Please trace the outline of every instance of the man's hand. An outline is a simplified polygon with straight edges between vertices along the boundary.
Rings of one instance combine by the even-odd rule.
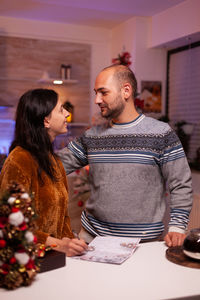
[[[185,234],[176,232],[168,232],[165,236],[164,238],[165,242],[168,247],[180,246],[182,245],[184,240],[186,236]]]

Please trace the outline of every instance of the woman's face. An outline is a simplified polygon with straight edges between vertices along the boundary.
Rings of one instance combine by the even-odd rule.
[[[59,98],[57,104],[52,111],[49,116],[45,117],[44,124],[45,128],[47,128],[48,133],[50,137],[51,141],[53,141],[57,135],[62,134],[67,132],[67,117],[69,116],[69,112],[63,107],[63,103],[62,103]]]

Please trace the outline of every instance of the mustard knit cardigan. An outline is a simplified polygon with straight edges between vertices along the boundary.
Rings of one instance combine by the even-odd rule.
[[[59,158],[57,165],[54,158],[53,158],[56,174],[59,181],[53,182],[43,171],[42,175],[43,181],[43,185],[39,184],[37,172],[38,164],[29,152],[18,146],[9,154],[9,155],[4,164],[0,176],[0,191],[2,192],[7,189],[8,184],[14,181],[23,185],[23,186],[29,194],[33,194],[33,199],[35,208],[38,218],[36,219],[37,227],[36,235],[39,243],[44,243],[49,235],[56,238],[60,239],[63,237],[73,238],[68,211],[68,185],[65,171]]]

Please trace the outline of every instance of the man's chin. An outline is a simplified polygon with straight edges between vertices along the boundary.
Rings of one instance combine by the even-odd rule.
[[[106,119],[111,120],[112,118],[112,117],[108,111],[106,110],[101,110],[101,116]]]
[[[106,119],[107,115],[106,111],[101,111],[101,115],[104,119],[105,117]]]
[[[100,112],[102,117],[105,117],[107,113],[105,110],[101,110],[101,112]]]
[[[110,115],[104,114],[101,113],[101,115],[104,119],[111,120],[112,120],[112,117]]]

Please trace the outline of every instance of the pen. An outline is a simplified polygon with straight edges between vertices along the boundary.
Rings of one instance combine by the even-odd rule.
[[[72,231],[76,239],[77,238],[79,241],[80,239],[78,233],[76,233],[73,229]]]
[[[93,246],[88,246],[87,250],[85,251],[94,251],[95,249],[95,247]],[[72,231],[76,239],[77,238],[79,240],[80,240],[79,236],[73,229]]]

